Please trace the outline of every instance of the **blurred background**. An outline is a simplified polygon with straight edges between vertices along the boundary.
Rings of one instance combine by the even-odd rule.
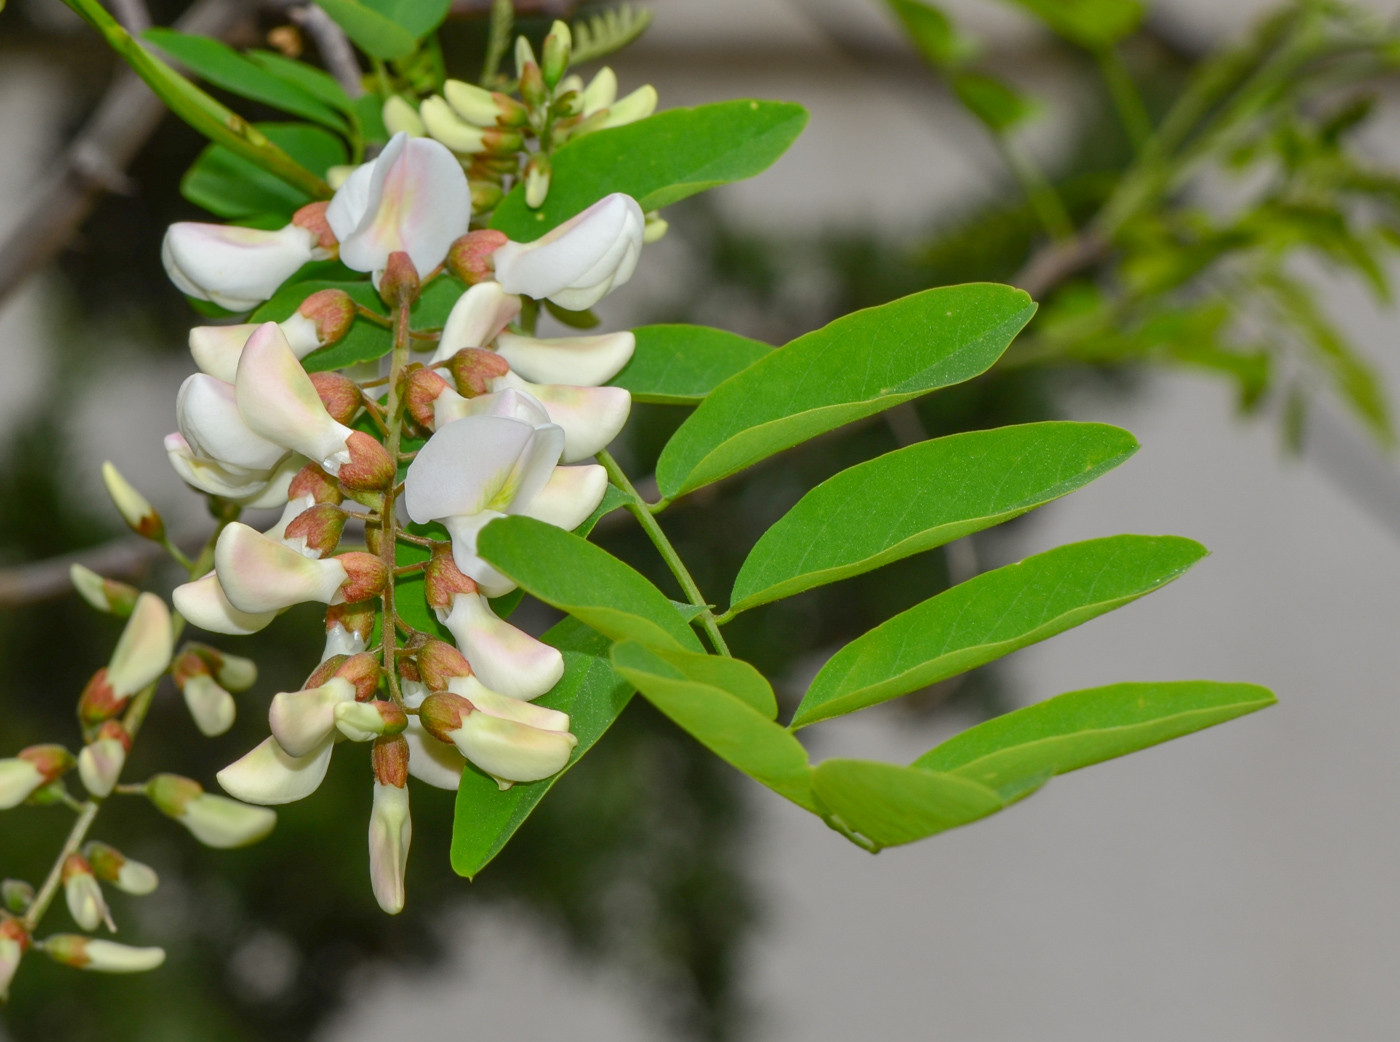
[[[1067,690],[1126,679],[1247,679],[1274,687],[1281,704],[1256,716],[1054,781],[1033,799],[985,822],[873,858],[741,777],[638,700],[474,884],[453,876],[447,861],[452,794],[415,788],[408,911],[390,920],[375,905],[366,879],[369,778],[341,757],[315,798],[285,808],[269,841],[235,852],[205,851],[141,801],[112,806],[95,834],[156,867],[163,885],[153,898],[113,901],[131,937],[171,953],[160,972],[101,979],[28,958],[0,1015],[0,1039],[363,1041],[402,1037],[803,1040],[938,1038],[987,1040],[1390,1038],[1400,1013],[1400,804],[1393,795],[1394,736],[1400,732],[1400,480],[1389,446],[1388,405],[1400,394],[1399,322],[1381,290],[1395,264],[1338,263],[1325,229],[1296,236],[1279,254],[1318,305],[1315,316],[1365,378],[1331,357],[1325,380],[1279,354],[1277,328],[1234,317],[1261,348],[1222,361],[1124,333],[1121,350],[1080,347],[1098,335],[1063,334],[1051,322],[1090,307],[1060,284],[1033,332],[1050,350],[1049,364],[1004,366],[891,422],[860,426],[679,504],[665,519],[703,590],[719,600],[756,536],[808,489],[848,464],[927,435],[1054,417],[1111,421],[1135,431],[1143,448],[1108,477],[1015,523],[754,613],[732,632],[735,653],[757,663],[793,705],[820,664],[849,638],[963,577],[1071,541],[1115,532],[1176,533],[1203,541],[1214,554],[1166,591],[967,677],[803,733],[814,754],[907,760],[971,723]],[[202,540],[202,504],[168,469],[159,438],[174,426],[174,393],[191,368],[184,335],[197,318],[164,277],[158,251],[165,225],[206,216],[178,197],[178,180],[203,143],[166,118],[119,170],[64,150],[91,116],[118,71],[106,49],[58,0],[12,0],[0,16],[0,750],[72,737],[71,704],[118,628],[95,615],[60,582],[68,554],[100,547],[95,567],[136,575],[150,560],[131,544],[102,491],[97,467],[110,458],[158,506],[177,535]],[[650,81],[666,107],[750,96],[801,101],[813,114],[808,130],[771,170],[669,209],[671,233],[645,251],[637,277],[600,307],[605,328],[691,320],[780,344],[851,310],[927,286],[1016,276],[1045,241],[1006,155],[921,58],[880,0],[655,0],[649,31],[613,58],[623,91]],[[1039,101],[1012,141],[1058,188],[1076,224],[1130,161],[1133,150],[1092,65],[1019,7],[993,0],[943,5],[983,46],[982,67]],[[132,775],[172,769],[212,785],[212,774],[265,734],[262,718],[271,693],[300,684],[320,643],[316,612],[289,612],[277,625],[228,649],[253,656],[264,673],[227,736],[199,737],[173,690],[163,691],[133,756]],[[1277,8],[1268,1],[1157,0],[1123,48],[1126,63],[1158,117],[1210,49],[1242,39]],[[1349,152],[1378,170],[1400,170],[1400,94],[1389,76],[1347,82],[1325,103],[1319,140],[1346,135]],[[0,821],[0,875],[39,879],[67,829],[66,810],[20,807]],[[100,186],[77,226],[61,229],[61,247],[29,272],[16,245],[32,244],[35,200],[80,172],[84,186]],[[677,409],[639,406],[618,457],[639,478],[682,417]],[[461,2],[442,34],[449,69],[475,69],[487,5]],[[230,2],[216,31],[233,44],[258,45],[288,18],[279,6]],[[662,584],[668,576],[622,513],[597,538]],[[574,3],[516,3],[526,31],[539,35]],[[1378,177],[1358,204],[1384,226],[1394,184]],[[1224,207],[1238,185],[1193,187],[1195,205]],[[1364,95],[1371,108],[1335,133],[1324,123]],[[155,24],[182,13],[178,0],[151,2]],[[538,632],[552,621],[528,603],[517,616]],[[157,563],[144,574],[155,589],[174,584]],[[1388,19],[1394,4],[1358,9]]]

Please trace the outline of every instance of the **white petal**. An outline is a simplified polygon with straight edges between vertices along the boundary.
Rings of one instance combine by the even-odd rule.
[[[408,789],[375,782],[369,832],[369,847],[372,889],[381,909],[390,914],[396,914],[402,910],[405,902],[404,875],[412,834]]]
[[[268,505],[259,502],[269,494],[270,481],[281,469],[281,464],[274,470],[257,469],[253,470],[224,464],[195,454],[182,434],[175,432],[165,436],[164,443],[168,459],[178,476],[196,489],[236,501],[245,506]],[[286,488],[295,472],[287,474],[279,495],[284,501]],[[304,462],[304,458],[288,454],[288,458],[293,458]]]
[[[428,365],[434,366],[446,360],[463,348],[487,346],[519,313],[522,305],[519,296],[507,294],[496,281],[486,281],[474,285],[459,297],[448,316],[435,352]]]
[[[461,728],[453,733],[454,742],[466,758],[491,776],[510,782],[526,782],[540,780],[558,773],[567,763],[578,740],[572,734],[539,728],[481,711],[464,716]],[[528,707],[530,703],[514,702],[517,706]]]
[[[518,420],[483,415],[466,417],[443,426],[433,435],[411,463],[406,476],[405,505],[414,522],[424,523],[454,515],[474,514],[487,510],[504,511],[518,494],[528,501],[544,486],[557,459],[562,432],[551,426],[536,429]]]
[[[567,384],[581,386],[601,386],[618,373],[632,357],[635,349],[635,335],[628,331],[592,336],[539,339],[503,332],[497,339],[497,350],[515,372],[528,381],[547,384]]]
[[[454,562],[460,571],[472,578],[488,597],[498,597],[515,589],[517,584],[476,554],[476,543],[478,534],[489,522],[505,515],[493,511],[485,511],[477,514],[452,516],[444,519],[443,523],[452,540]]]
[[[265,837],[276,825],[276,813],[263,807],[257,807],[208,793],[200,793],[187,803],[183,814],[178,820],[202,843],[213,848],[226,849],[248,845]]]
[[[234,522],[223,530],[216,545],[215,564],[220,584],[231,605],[241,611],[251,613],[274,611],[307,601],[332,602],[348,577],[343,566],[335,559],[310,560],[284,544],[266,537],[243,523]]]
[[[355,701],[355,689],[353,684],[341,677],[332,677],[325,685],[312,689],[280,693],[274,696],[269,709],[269,722],[273,737],[289,755],[299,757],[308,755],[335,732],[334,710],[337,704]]]
[[[556,467],[548,483],[528,504],[510,511],[543,521],[569,531],[575,529],[596,510],[606,493],[608,482],[606,470],[598,464]]]
[[[114,651],[108,667],[107,681],[118,696],[130,696],[144,688],[163,674],[170,663],[173,652],[174,638],[170,613],[163,599],[151,593],[141,593]]]
[[[191,328],[189,335],[189,347],[195,363],[201,371],[220,380],[231,384],[235,376],[239,357],[249,336],[257,328],[256,323],[219,326],[198,326]]]
[[[256,805],[279,805],[302,799],[312,794],[324,779],[335,743],[333,737],[328,737],[304,757],[294,757],[284,751],[273,737],[269,737],[244,756],[219,772],[216,777],[221,787],[239,800]]]
[[[211,676],[201,673],[186,680],[183,691],[184,700],[198,729],[206,736],[213,737],[227,732],[236,719],[236,704],[231,694]]]
[[[315,505],[315,497],[309,494],[288,501],[278,522],[263,532],[266,537],[285,542],[285,531],[288,524],[305,511]]]
[[[248,471],[269,472],[286,454],[287,446],[268,439],[253,430],[239,412],[234,385],[198,372],[187,378],[178,392],[176,405],[178,428],[195,455]]]
[[[612,387],[582,387],[557,384],[536,384],[525,381],[512,372],[491,381],[492,391],[499,391],[511,386],[529,393],[544,406],[552,422],[564,429],[564,443],[561,458],[562,462],[569,463],[587,459],[608,446],[622,430],[630,414],[631,398],[627,389]]]
[[[276,619],[277,611],[254,613],[240,611],[229,602],[223,591],[216,573],[211,572],[200,579],[178,587],[173,591],[172,599],[177,611],[195,627],[209,632],[232,635],[246,635],[260,631]]]
[[[333,656],[342,654],[347,656],[357,654],[366,650],[367,642],[360,634],[348,630],[343,623],[337,622],[327,630],[326,641],[320,661],[324,662]]]
[[[179,222],[169,227],[162,245],[162,260],[172,281],[189,296],[214,302],[232,311],[247,310],[270,298],[287,278],[316,256],[317,235],[291,223],[276,232],[230,225]]]
[[[240,358],[235,386],[238,413],[249,429],[270,442],[298,452],[317,462],[331,474],[337,473],[341,464],[350,461],[346,442],[352,430],[331,418],[310,379],[278,326],[271,322],[262,324],[250,337]]]
[[[428,785],[455,792],[459,787],[466,760],[454,746],[443,742],[425,732],[417,716],[410,716],[408,726],[403,735],[410,749],[409,774]]]
[[[273,470],[269,477],[266,485],[261,492],[243,497],[237,500],[238,504],[246,509],[268,509],[281,506],[288,501],[288,491],[292,480],[309,462],[306,458],[298,453],[289,453]]]
[[[124,973],[145,972],[161,966],[165,959],[165,951],[158,947],[136,947],[94,938],[85,938],[86,943],[84,951],[87,961],[81,968],[91,971],[110,973]]]
[[[605,129],[625,125],[639,120],[651,115],[654,111],[658,101],[657,89],[650,85],[644,85],[623,98],[611,104],[609,114],[603,125]]]
[[[570,310],[584,310],[630,278],[641,250],[645,219],[635,199],[615,192],[529,244],[509,242],[493,254],[497,279],[508,292],[549,299]]]
[[[16,758],[0,759],[0,810],[12,809],[24,801],[45,782],[44,776],[34,764],[27,760]]]
[[[448,690],[470,700],[479,711],[495,717],[512,721],[545,731],[564,733],[569,732],[570,718],[566,713],[533,704],[528,701],[510,697],[486,687],[478,677],[474,676],[452,677],[448,683]]]
[[[80,777],[87,791],[94,796],[102,798],[110,794],[117,781],[125,762],[126,752],[123,742],[114,738],[102,738],[86,746],[78,755],[78,768]]]
[[[617,85],[616,75],[611,68],[604,66],[593,78],[583,92],[583,114],[585,118],[604,108],[611,106],[616,99]]]
[[[452,633],[475,674],[486,687],[514,699],[531,700],[551,690],[563,675],[564,665],[561,653],[496,616],[485,599],[478,594],[456,594],[445,624]]]

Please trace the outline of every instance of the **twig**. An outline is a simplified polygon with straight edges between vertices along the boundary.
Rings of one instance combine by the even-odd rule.
[[[363,74],[347,37],[342,29],[316,4],[291,8],[287,16],[311,36],[328,69],[351,99],[357,99],[365,94],[362,80]]]
[[[1110,247],[1108,241],[1092,231],[1084,231],[1069,239],[1054,242],[1038,250],[1012,279],[1012,284],[1024,290],[1034,298],[1039,298],[1063,282],[1105,259]]]

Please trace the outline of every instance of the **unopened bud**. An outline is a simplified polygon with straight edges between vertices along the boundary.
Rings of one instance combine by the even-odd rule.
[[[510,366],[501,355],[494,351],[485,348],[469,347],[460,350],[445,362],[445,366],[452,375],[458,393],[468,398],[487,393],[491,381],[510,372]]]
[[[361,396],[359,386],[351,379],[339,373],[333,372],[317,372],[309,374],[310,380],[327,412],[339,423],[348,424],[361,407]]]
[[[289,501],[309,495],[318,503],[340,503],[343,499],[337,480],[326,473],[321,467],[314,463],[309,463],[293,477],[288,490]]]
[[[103,577],[80,564],[74,563],[70,568],[70,579],[75,589],[84,600],[99,611],[123,617],[130,616],[140,592],[130,585]]]
[[[366,742],[381,736],[400,734],[407,726],[407,714],[392,701],[374,700],[375,701],[339,703],[334,708],[335,727],[348,739],[355,742]]]
[[[339,587],[344,600],[348,602],[363,601],[382,593],[389,580],[388,570],[382,559],[369,553],[352,551],[333,557],[345,570],[348,579]]]
[[[43,951],[56,962],[74,968],[107,973],[129,973],[150,971],[158,967],[165,961],[165,951],[158,947],[138,947],[72,934],[49,935],[40,945]]]
[[[36,893],[34,887],[26,881],[15,879],[5,879],[0,884],[0,901],[6,910],[17,915],[23,915],[32,904]]]
[[[417,300],[420,290],[420,275],[406,251],[399,250],[390,253],[378,287],[379,294],[387,305],[408,307]]]
[[[450,543],[434,549],[433,555],[425,569],[424,591],[428,607],[438,612],[447,612],[451,610],[453,597],[457,594],[474,594],[478,592],[477,583],[457,568]]]
[[[407,785],[409,746],[401,735],[376,740],[372,753],[375,776],[374,799],[369,828],[369,847],[372,887],[377,901],[385,912],[395,915],[402,910],[405,900],[404,876],[411,839],[411,823]]]
[[[652,244],[663,238],[669,227],[668,222],[660,217],[656,210],[646,214],[643,235],[643,244]]]
[[[403,394],[406,409],[418,424],[430,431],[434,429],[434,404],[441,393],[448,388],[447,382],[436,371],[425,368],[418,368],[409,373],[405,381]]]
[[[481,127],[489,126],[495,123],[501,114],[501,109],[496,100],[497,95],[485,89],[463,81],[449,79],[444,84],[443,93],[446,101],[460,118]]]
[[[247,690],[256,682],[258,675],[256,663],[245,657],[229,654],[206,644],[190,643],[185,647],[200,657],[207,666],[221,686],[232,692],[239,692]]]
[[[106,921],[110,918],[100,887],[87,860],[80,853],[69,854],[62,867],[61,880],[64,887],[66,904],[73,919],[80,928],[87,931],[95,930]]]
[[[416,658],[418,672],[421,679],[432,691],[445,691],[451,678],[470,676],[472,672],[470,665],[458,649],[445,641],[430,639],[419,652]]]
[[[104,798],[110,794],[119,777],[131,746],[131,739],[125,728],[117,720],[108,720],[102,725],[93,741],[81,750],[77,759],[79,775],[87,791],[97,798]]]
[[[504,788],[513,783],[542,780],[565,768],[578,740],[569,731],[569,715],[508,697],[484,688],[473,676],[450,681],[450,691],[431,694],[419,707],[419,720],[426,731],[437,739],[454,744],[466,758],[490,775]]]
[[[463,720],[475,711],[472,703],[462,696],[446,691],[438,690],[429,695],[419,706],[419,721],[430,736],[449,744],[453,743],[453,735],[461,728]]]
[[[325,619],[327,638],[323,659],[338,655],[354,655],[364,651],[372,636],[377,607],[373,600],[335,605],[328,610]]]
[[[0,1004],[8,1000],[10,986],[21,959],[30,944],[29,934],[18,919],[0,918]]]
[[[173,632],[169,610],[162,599],[153,594],[143,593],[139,597],[107,667],[98,671],[89,682],[79,700],[79,718],[86,727],[94,727],[120,712],[133,695],[156,680],[168,668],[173,652]]]
[[[338,242],[326,216],[329,201],[320,201],[305,205],[294,213],[291,223],[317,235],[317,247],[326,253],[328,257],[334,257],[338,252]]]
[[[119,851],[104,843],[92,841],[84,845],[83,852],[97,879],[112,884],[124,892],[140,896],[153,892],[158,887],[158,876],[152,868],[140,862],[127,858]]]
[[[608,128],[626,125],[640,120],[652,114],[658,102],[658,93],[652,85],[644,85],[610,106],[603,127]]]
[[[391,487],[396,475],[394,462],[382,444],[369,435],[361,431],[353,431],[345,441],[351,460],[340,467],[338,476],[340,484],[344,489],[354,492],[379,493]]]
[[[469,286],[492,278],[494,270],[491,260],[493,254],[509,241],[504,233],[489,228],[469,232],[455,240],[449,250],[446,263],[452,274]]]
[[[515,40],[514,57],[517,73],[517,80],[525,76],[527,64],[535,64],[535,54],[529,41],[525,36],[521,35]]]
[[[51,744],[30,746],[20,751],[15,758],[0,759],[0,810],[13,808],[28,799],[39,790],[59,778],[75,764],[74,758],[63,746]]]
[[[148,539],[160,541],[166,536],[162,519],[151,505],[124,477],[111,462],[107,460],[102,467],[102,476],[109,495],[127,525],[136,533]]]
[[[568,25],[561,20],[555,20],[543,44],[541,54],[541,71],[546,85],[552,90],[560,81],[567,70],[571,57],[572,37]]]
[[[108,680],[108,667],[102,667],[94,673],[80,695],[78,706],[78,718],[85,727],[94,727],[119,714],[128,702],[130,696],[118,696]]]
[[[346,654],[339,654],[323,660],[306,680],[300,689],[307,690],[322,686],[335,675],[338,669],[351,657]]]
[[[504,197],[504,192],[500,184],[487,180],[470,180],[469,185],[473,212],[479,214],[494,210]]]
[[[347,335],[357,315],[357,307],[355,302],[345,290],[331,288],[318,291],[307,297],[297,309],[296,316],[314,323],[316,342],[323,347],[337,342]]]
[[[536,152],[530,159],[526,166],[524,174],[526,205],[535,210],[544,203],[550,187],[552,169],[548,156],[541,152]]]
[[[317,504],[298,515],[285,527],[283,541],[303,552],[310,550],[316,551],[318,556],[326,556],[333,552],[339,544],[348,515],[338,506],[331,504]]]
[[[350,656],[335,672],[335,676],[346,680],[354,687],[356,701],[365,701],[372,698],[379,685],[382,674],[382,666],[376,656],[366,652]]]
[[[549,103],[550,97],[549,91],[545,84],[541,69],[535,62],[531,61],[526,63],[520,76],[518,89],[523,100],[534,112],[539,112]]]
[[[371,762],[376,781],[380,784],[404,789],[407,784],[410,749],[406,740],[398,734],[390,734],[377,739],[371,749]]]
[[[158,809],[183,825],[203,844],[222,849],[244,846],[262,839],[276,826],[276,813],[265,807],[254,807],[228,798],[206,793],[198,783],[190,779],[170,774],[158,774],[147,782],[146,795]]]
[[[431,137],[459,155],[471,155],[485,150],[483,127],[460,117],[451,105],[441,97],[433,96],[422,101],[420,113],[425,129]]]
[[[403,98],[397,95],[392,95],[385,102],[382,111],[382,118],[386,129],[391,136],[404,131],[412,137],[421,137],[425,135],[424,124],[418,112]]]
[[[210,674],[192,675],[181,687],[183,697],[193,720],[201,733],[208,737],[214,737],[226,733],[236,720],[237,706],[231,694]]]

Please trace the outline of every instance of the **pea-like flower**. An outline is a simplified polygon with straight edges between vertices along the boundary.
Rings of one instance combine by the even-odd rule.
[[[542,780],[564,769],[578,741],[569,731],[570,720],[567,714],[502,695],[485,688],[475,676],[451,679],[448,690],[430,694],[419,707],[419,717],[426,731],[439,740],[455,745],[462,755],[497,780],[502,790],[514,783]]]
[[[295,356],[300,359],[319,349],[342,339],[348,332],[356,316],[356,303],[343,289],[324,289],[310,295],[298,307],[291,317],[278,324]],[[259,326],[255,323],[192,327],[189,336],[189,345],[194,361],[201,371],[227,383],[233,383],[244,346]]]
[[[372,750],[372,763],[375,776],[373,802],[368,834],[372,888],[379,905],[386,913],[395,914],[403,910],[405,902],[404,876],[412,834],[407,783],[410,755],[409,743],[399,734],[377,739]]]
[[[268,808],[253,806],[220,796],[206,793],[200,785],[191,779],[172,774],[157,774],[146,783],[146,795],[160,811],[186,827],[196,839],[207,846],[222,849],[241,847],[259,841],[272,831],[276,824],[276,813]]]
[[[12,758],[0,759],[0,809],[10,809],[17,806],[39,789],[60,777],[74,765],[74,757],[60,745],[44,744],[27,747]]]
[[[143,593],[139,598],[108,663],[91,678],[80,697],[78,715],[85,725],[95,727],[118,714],[135,694],[156,680],[170,664],[174,642],[171,616],[165,602],[155,594]]]

